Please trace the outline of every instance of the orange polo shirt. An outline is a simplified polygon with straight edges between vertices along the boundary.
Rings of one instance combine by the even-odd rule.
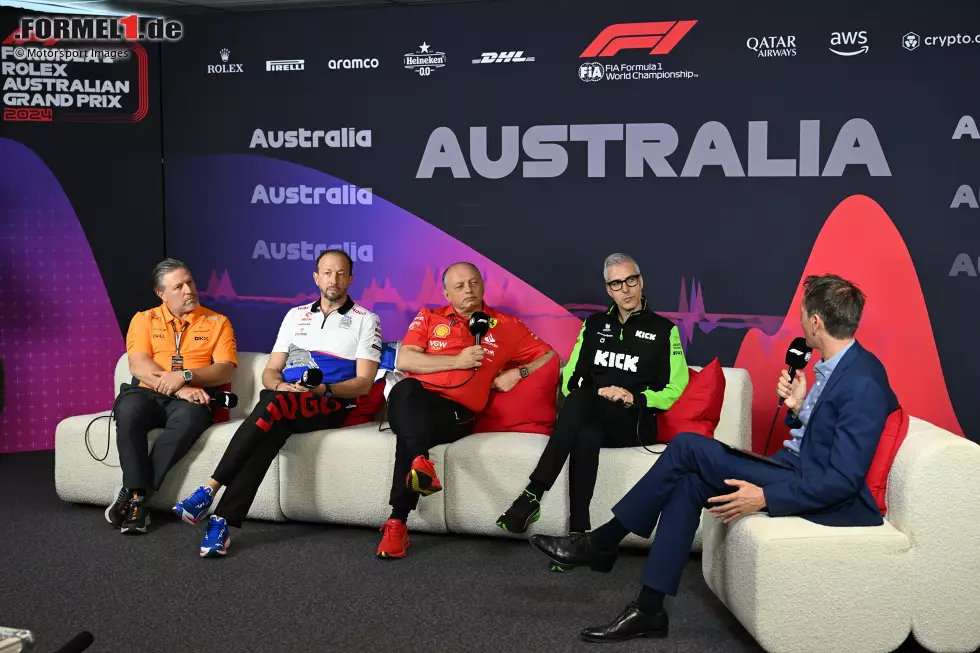
[[[215,362],[229,362],[237,366],[237,347],[233,330],[228,318],[209,309],[199,306],[181,320],[175,317],[164,303],[155,308],[137,313],[131,321],[127,335],[127,354],[141,352],[150,355],[156,364],[166,371],[171,371],[172,357],[177,354],[178,333],[180,355],[183,359],[182,369],[191,370],[206,367]]]
[[[497,311],[484,305],[483,310],[490,318],[490,329],[482,340],[485,356],[474,377],[471,369],[425,374],[405,374],[423,381],[427,389],[460,404],[477,413],[486,406],[495,376],[509,363],[526,365],[553,349],[532,333],[517,317]],[[427,355],[454,355],[475,344],[475,337],[469,332],[468,319],[458,316],[450,305],[433,310],[423,307],[411,324],[401,345],[421,347]],[[461,384],[472,376],[473,378],[459,388],[445,389],[428,385],[453,386]]]

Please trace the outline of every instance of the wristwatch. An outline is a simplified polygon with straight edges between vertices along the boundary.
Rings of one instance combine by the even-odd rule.
[[[325,390],[324,396],[331,396],[332,394],[332,389],[330,384],[324,382]]]
[[[190,370],[184,370],[182,373],[182,377],[185,382],[188,383],[192,381],[193,377],[192,371]]]
[[[527,378],[529,375],[529,371],[525,366],[521,365],[520,367],[519,365],[520,374],[521,378]]]

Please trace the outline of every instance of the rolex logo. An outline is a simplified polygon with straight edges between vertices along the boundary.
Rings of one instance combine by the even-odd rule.
[[[219,52],[220,59],[222,63],[215,65],[211,64],[207,65],[207,70],[208,74],[218,74],[239,73],[243,72],[243,64],[239,63],[228,63],[230,56],[230,50],[226,48],[222,48]]]

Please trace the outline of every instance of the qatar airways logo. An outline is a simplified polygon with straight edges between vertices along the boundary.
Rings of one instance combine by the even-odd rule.
[[[612,176],[639,177],[700,177],[705,167],[718,167],[726,177],[841,177],[848,166],[860,167],[871,176],[891,176],[890,168],[874,128],[867,120],[854,118],[840,126],[826,159],[821,159],[821,137],[827,126],[819,120],[799,120],[797,152],[787,151],[791,146],[780,143],[775,159],[770,153],[767,121],[750,121],[737,140],[747,144],[740,149],[725,124],[715,121],[704,123],[678,153],[683,140],[674,127],[666,123],[538,125],[522,129],[516,126],[494,128],[475,126],[469,128],[468,147],[462,148],[456,133],[450,127],[438,127],[430,134],[415,177],[431,179],[437,170],[445,168],[456,178],[480,177],[498,179],[517,174],[524,178],[548,178],[561,176],[568,171],[571,157],[584,157],[585,161],[572,161],[572,172],[598,178],[607,178],[608,144],[618,160],[611,164]],[[781,158],[787,154],[795,154],[795,158]],[[586,143],[582,147],[565,143]]]

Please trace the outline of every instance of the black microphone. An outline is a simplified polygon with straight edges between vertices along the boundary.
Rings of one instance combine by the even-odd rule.
[[[482,337],[488,333],[490,326],[490,318],[486,313],[478,311],[472,314],[469,323],[469,329],[471,334],[475,336],[475,343],[477,346],[481,345]]]
[[[209,404],[214,408],[226,408],[230,409],[236,407],[238,403],[238,398],[235,393],[220,391],[216,391],[209,397]]]
[[[785,362],[789,368],[790,384],[795,378],[797,372],[805,368],[811,358],[812,350],[807,344],[804,337],[797,337],[791,343],[786,353]],[[784,398],[780,397],[770,428],[765,448],[762,455],[768,455],[769,448],[774,430],[775,424],[782,406],[784,402]]]
[[[808,346],[804,337],[798,337],[793,340],[788,349],[786,354],[785,363],[789,368],[790,383],[792,384],[797,372],[805,368],[811,357],[813,349]],[[781,407],[784,402],[784,398],[780,397],[778,406]]]
[[[78,653],[87,649],[94,641],[94,636],[88,631],[83,631],[71,639],[66,644],[56,651],[56,653]]]
[[[322,369],[314,368],[309,368],[304,371],[299,383],[301,385],[310,388],[316,388],[322,383],[323,377]]]

